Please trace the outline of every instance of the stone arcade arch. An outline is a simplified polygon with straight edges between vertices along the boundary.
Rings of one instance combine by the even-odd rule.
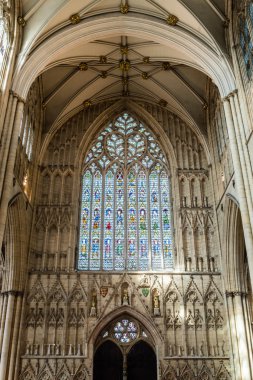
[[[4,328],[4,332],[1,336],[1,342],[5,348],[6,344],[11,345],[11,351],[3,349],[1,354],[0,377],[5,377],[5,368],[7,362],[11,363],[10,376],[15,376],[15,367],[14,363],[18,347],[18,341],[21,331],[19,322],[21,317],[22,303],[22,298],[24,291],[24,282],[25,270],[27,263],[27,241],[25,241],[24,236],[29,233],[26,223],[29,218],[29,210],[27,210],[24,199],[22,194],[19,193],[14,196],[9,204],[7,216],[7,222],[5,231],[4,246],[4,258],[3,265],[4,267],[2,283],[2,292],[5,296],[2,299],[2,311],[0,324],[3,328],[4,316],[7,322]]]
[[[224,265],[226,273],[225,277],[227,305],[228,305],[228,321],[232,345],[232,349],[235,359],[234,368],[236,378],[252,378],[252,326],[249,325],[253,318],[252,309],[252,291],[249,270],[249,266],[246,249],[242,224],[241,213],[240,209],[236,200],[231,197],[226,200],[226,212],[227,218],[225,218],[226,242],[225,240],[226,250],[225,261]]]
[[[81,3],[74,0],[6,0],[3,8],[12,3],[13,41],[5,79],[6,91],[0,94],[0,241],[4,234],[2,258],[2,296],[0,302],[0,380],[92,380],[94,358],[108,345],[117,345],[117,350],[124,358],[122,367],[127,373],[127,357],[146,349],[151,354],[157,378],[164,380],[222,379],[249,380],[253,378],[252,327],[253,237],[252,159],[249,151],[252,146],[250,141],[251,83],[244,87],[241,63],[235,42],[237,13],[234,9],[234,1],[216,0],[202,1],[176,0],[171,1],[135,0],[85,0]],[[165,153],[172,186],[175,252],[174,268],[145,267],[145,271],[128,269],[120,271],[97,266],[95,272],[79,271],[75,265],[78,248],[81,176],[84,171],[84,158],[96,134],[112,119],[125,110],[129,110],[153,131]],[[22,138],[22,127],[31,107],[34,111],[34,151],[29,153]],[[238,205],[225,198],[230,185],[238,197]],[[225,113],[211,113],[218,103]]]

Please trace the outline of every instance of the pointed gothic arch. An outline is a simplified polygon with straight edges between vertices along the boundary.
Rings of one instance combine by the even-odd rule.
[[[78,269],[85,270],[169,270],[173,269],[173,249],[171,223],[171,201],[169,177],[169,164],[158,140],[148,127],[126,110],[106,124],[102,130],[95,138],[90,146],[84,162],[84,167],[82,191]]]

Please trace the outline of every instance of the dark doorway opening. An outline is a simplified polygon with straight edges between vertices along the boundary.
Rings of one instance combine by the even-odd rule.
[[[106,342],[99,346],[95,354],[94,359],[93,380],[123,380],[123,356],[121,351],[117,345],[110,341],[106,341]]]
[[[157,380],[157,371],[156,356],[153,350],[146,342],[140,341],[133,346],[127,356],[127,380]]]

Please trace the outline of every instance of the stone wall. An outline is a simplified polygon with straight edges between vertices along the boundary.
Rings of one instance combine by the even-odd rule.
[[[77,246],[79,226],[79,208],[81,168],[76,164],[81,142],[84,136],[92,133],[89,128],[92,122],[111,105],[104,103],[81,112],[72,118],[56,132],[45,150],[40,165],[30,252],[29,269],[23,325],[21,379],[92,379],[92,362],[94,349],[102,327],[122,314],[139,320],[146,328],[157,354],[161,379],[192,379],[196,376],[200,379],[229,379],[229,347],[221,272],[218,238],[210,171],[204,149],[193,130],[181,119],[162,108],[146,103],[139,103],[139,107],[149,114],[152,127],[152,118],[159,123],[167,135],[175,154],[177,167],[171,171],[175,246],[174,251],[175,270],[170,273],[133,273],[78,272],[76,268]]]

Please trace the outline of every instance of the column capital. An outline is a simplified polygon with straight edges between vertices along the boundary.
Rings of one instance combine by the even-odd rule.
[[[246,297],[247,296],[247,292],[243,291],[234,291],[233,294],[234,292],[234,297],[237,296],[242,297]]]
[[[232,291],[226,291],[225,294],[227,298],[232,297],[238,296],[242,297],[246,297],[248,294],[248,293],[244,291],[234,290]]]
[[[222,102],[229,101],[232,96],[233,98],[235,94],[236,95],[238,92],[238,90],[236,89],[234,90],[227,95],[226,97],[222,98]]]
[[[24,292],[22,291],[8,290],[10,291],[4,291],[0,294],[5,295],[9,295],[7,296],[12,295],[15,297],[20,297],[18,296],[22,297],[24,294]]]
[[[10,95],[12,95],[15,99],[16,97],[18,101],[24,103],[25,104],[26,103],[25,99],[24,99],[18,94],[12,90],[10,90]]]

